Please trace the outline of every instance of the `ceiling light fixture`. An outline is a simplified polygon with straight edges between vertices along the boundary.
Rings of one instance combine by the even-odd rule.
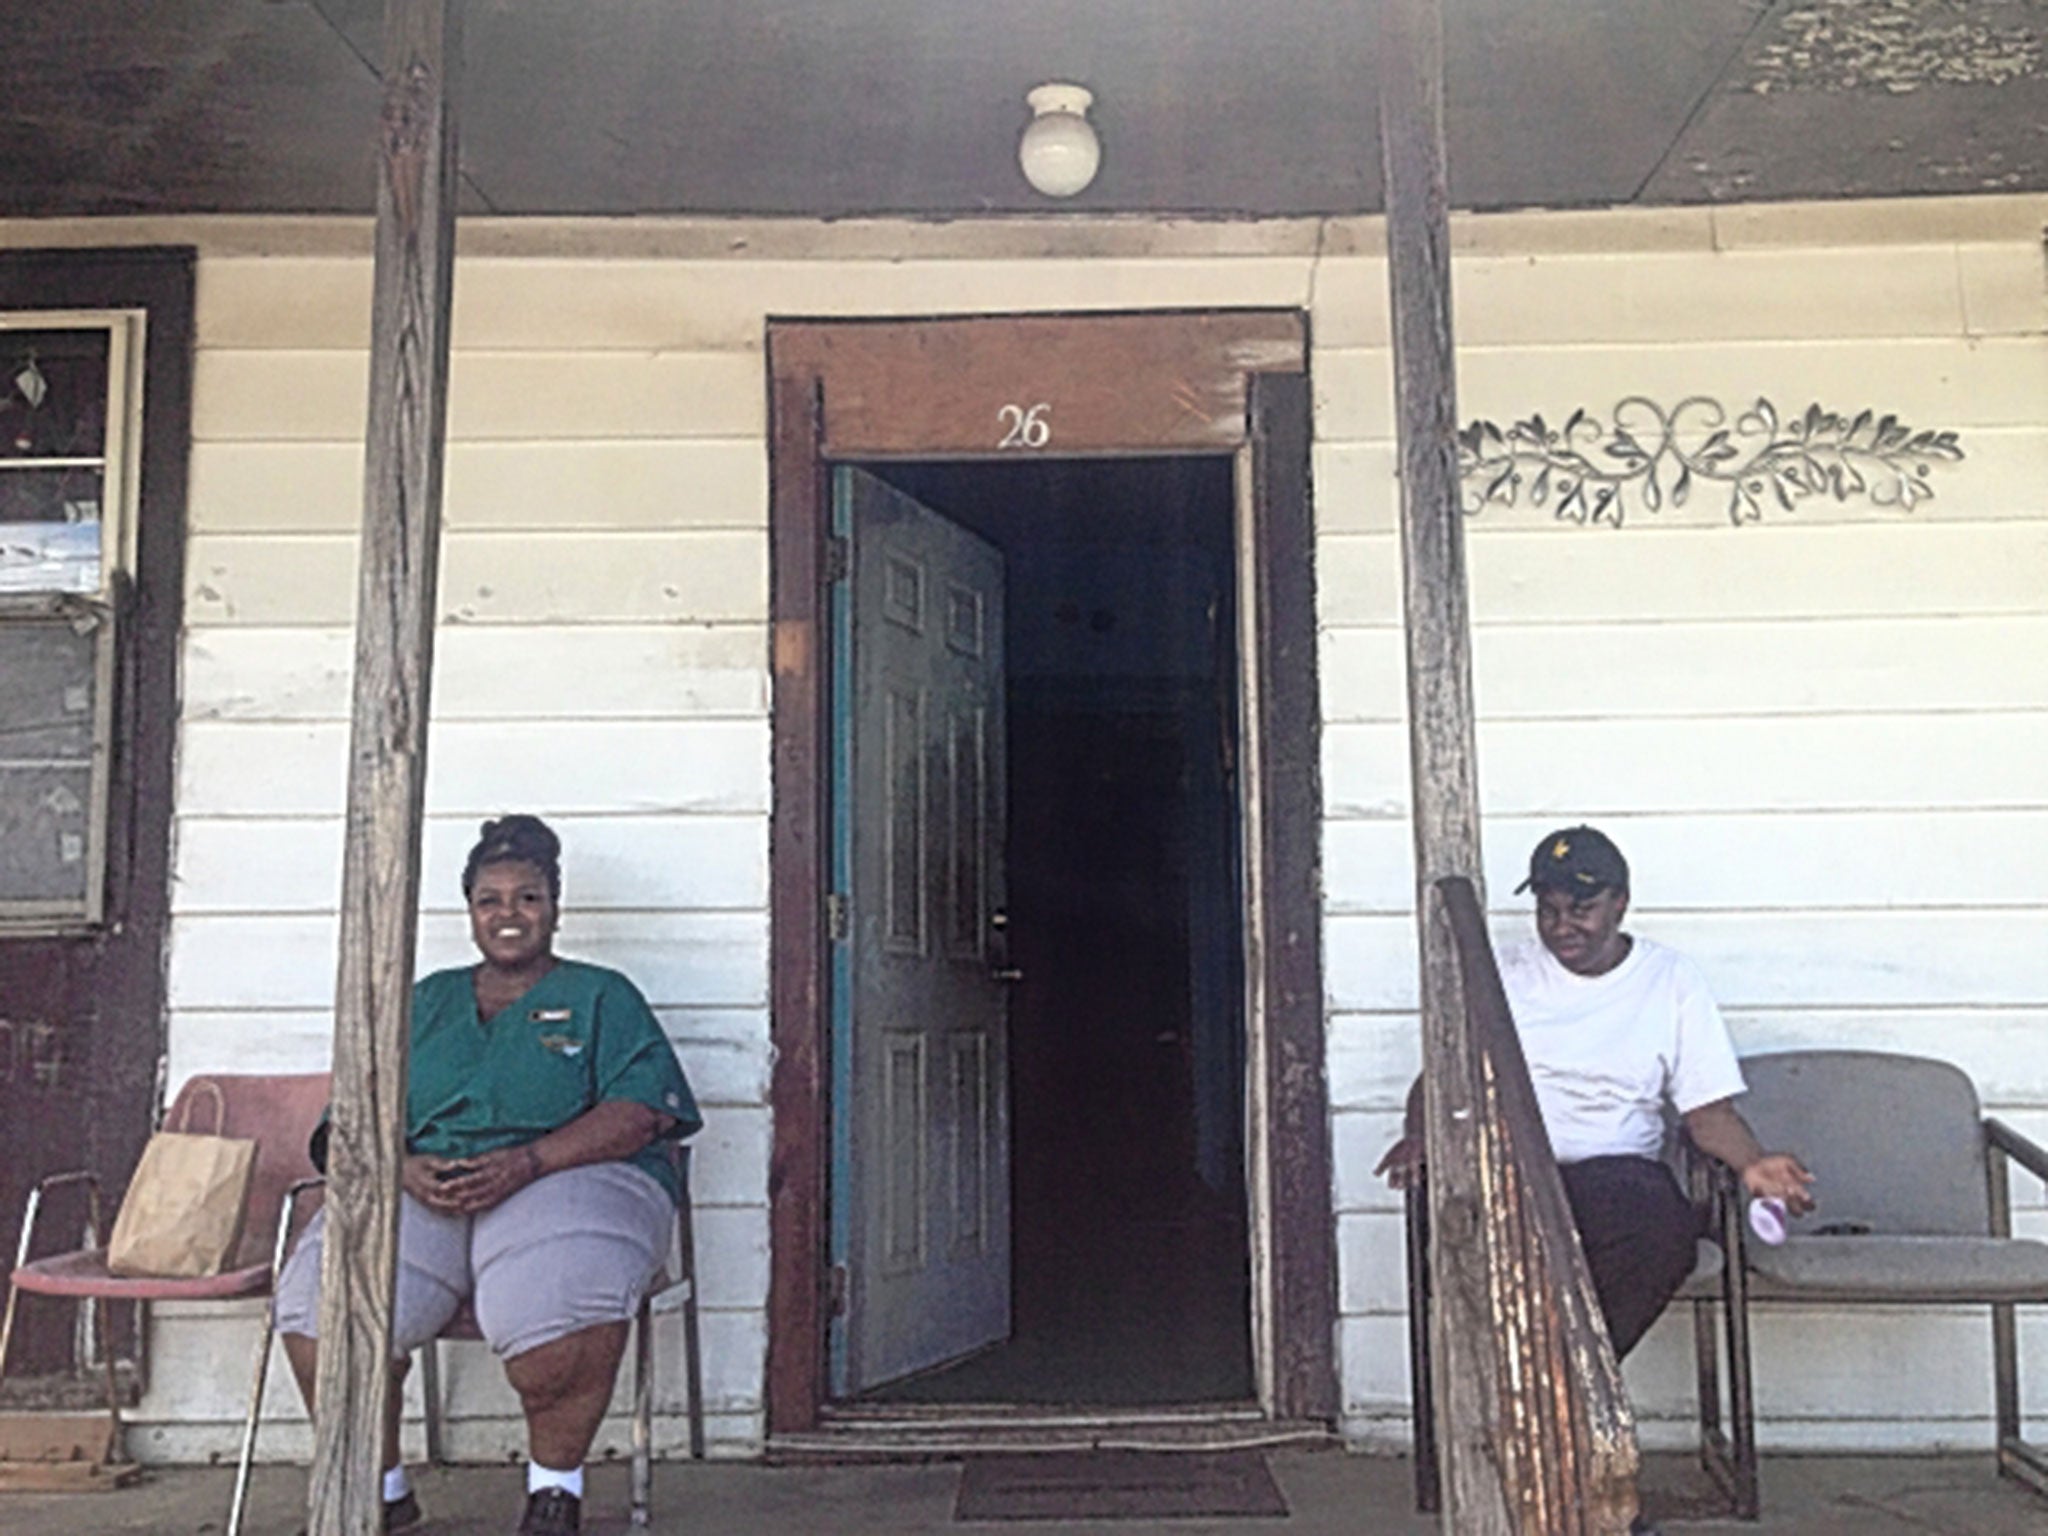
[[[1048,82],[1028,91],[1026,100],[1034,115],[1023,131],[1019,146],[1019,163],[1026,178],[1036,190],[1048,196],[1064,198],[1076,195],[1092,183],[1101,162],[1101,146],[1096,131],[1086,116],[1094,98],[1089,89],[1070,83]]]

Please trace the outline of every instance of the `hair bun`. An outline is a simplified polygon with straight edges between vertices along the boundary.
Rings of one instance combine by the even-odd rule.
[[[482,821],[478,840],[468,856],[463,879],[463,889],[466,897],[473,887],[477,871],[486,864],[504,861],[521,861],[534,864],[546,874],[552,892],[559,898],[560,879],[559,864],[561,845],[558,835],[538,816],[528,813],[514,813]]]

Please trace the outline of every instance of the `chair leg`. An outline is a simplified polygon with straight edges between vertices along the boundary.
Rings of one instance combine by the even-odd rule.
[[[115,1347],[110,1325],[110,1308],[105,1297],[95,1297],[93,1302],[98,1345],[102,1358],[109,1418],[107,1449],[105,1459],[108,1464],[117,1464],[126,1460],[115,1356]]]
[[[423,1420],[427,1462],[431,1465],[446,1465],[442,1417],[442,1400],[439,1366],[440,1346],[437,1338],[420,1346],[423,1406]]]
[[[1727,1273],[1726,1310],[1730,1434],[1735,1481],[1733,1510],[1737,1518],[1751,1522],[1760,1519],[1759,1471],[1755,1435],[1753,1365],[1749,1325],[1746,1260],[1740,1247],[1736,1247]]]
[[[697,1283],[693,1274],[682,1310],[684,1349],[685,1384],[688,1393],[687,1414],[689,1454],[692,1460],[703,1460],[706,1454],[705,1419],[697,1292]]]
[[[2048,1495],[2048,1454],[2025,1440],[2022,1417],[2016,1321],[2012,1305],[1993,1305],[1992,1312],[1996,1430],[1996,1462],[2000,1475],[2014,1480],[2038,1494]]]
[[[1437,1513],[1441,1503],[1441,1481],[1434,1415],[1433,1374],[1431,1351],[1431,1292],[1428,1263],[1430,1234],[1426,1190],[1413,1186],[1405,1194],[1409,1314],[1409,1332],[1415,1501],[1419,1513]]]
[[[650,1302],[643,1297],[634,1325],[633,1334],[634,1379],[633,1385],[632,1455],[630,1472],[631,1522],[635,1527],[646,1527],[650,1520],[652,1465],[652,1417],[653,1383],[652,1319]]]
[[[1694,1345],[1696,1362],[1699,1451],[1702,1467],[1733,1503],[1735,1498],[1733,1472],[1729,1462],[1729,1445],[1723,1422],[1719,1364],[1720,1332],[1712,1301],[1696,1300],[1692,1304]]]
[[[240,1536],[244,1516],[269,1362],[275,1331],[275,1321],[271,1301],[264,1301],[264,1320],[253,1373],[253,1379],[239,1454],[230,1510],[225,1536]]]

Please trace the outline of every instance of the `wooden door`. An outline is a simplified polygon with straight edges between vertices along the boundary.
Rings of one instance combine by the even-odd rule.
[[[837,937],[836,1047],[845,1063],[834,1172],[847,1281],[845,1314],[834,1362],[835,1391],[850,1396],[1006,1339],[1011,1322],[1006,1014],[1002,943],[1004,772],[1003,563],[994,547],[862,470],[838,469],[834,503],[851,545],[851,597],[845,694],[836,713],[847,748],[835,819],[840,847],[849,855],[846,920]]]
[[[0,647],[0,838],[13,843],[0,890],[74,898],[82,887],[75,878],[21,884],[35,869],[35,843],[53,860],[41,872],[77,876],[85,859],[98,901],[76,916],[38,919],[15,909],[0,925],[0,1252],[13,1261],[24,1197],[38,1177],[84,1167],[99,1175],[110,1217],[148,1133],[164,1039],[164,950],[169,917],[169,863],[190,424],[194,255],[188,248],[0,253],[0,310],[31,332],[134,324],[122,374],[130,378],[131,427],[119,454],[105,438],[83,457],[20,441],[19,392],[5,449],[29,481],[99,460],[125,463],[90,490],[59,495],[113,504],[113,482],[133,483],[126,554],[103,551],[105,579],[90,601],[54,610],[72,639],[71,672],[52,687],[48,668],[23,666],[17,644]],[[115,1336],[78,1351],[80,1309],[68,1302],[24,1299],[0,1406],[42,1406],[104,1389],[91,1378],[63,1379],[97,1350],[142,1364],[126,1308],[114,1311]],[[54,1193],[39,1218],[36,1256],[77,1244],[87,1225],[84,1195],[77,1186]],[[82,770],[78,733],[47,730],[52,706],[59,721],[108,708],[103,783]],[[0,350],[0,382],[19,391],[23,334]],[[79,624],[96,617],[95,632],[112,637],[86,670]],[[103,797],[104,828],[96,835],[78,806],[90,794]],[[23,515],[15,498],[0,523]],[[15,614],[16,642],[30,639]]]

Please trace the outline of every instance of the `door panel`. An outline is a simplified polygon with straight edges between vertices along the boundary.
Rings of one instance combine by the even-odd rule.
[[[840,468],[834,490],[851,542],[850,696],[834,715],[851,737],[838,834],[851,852],[849,906],[835,1015],[849,1093],[835,1174],[848,1299],[834,1360],[834,1389],[849,1396],[959,1357],[1009,1336],[1010,1280],[1006,998],[990,938],[1003,900],[1003,567],[995,548],[863,471]]]

